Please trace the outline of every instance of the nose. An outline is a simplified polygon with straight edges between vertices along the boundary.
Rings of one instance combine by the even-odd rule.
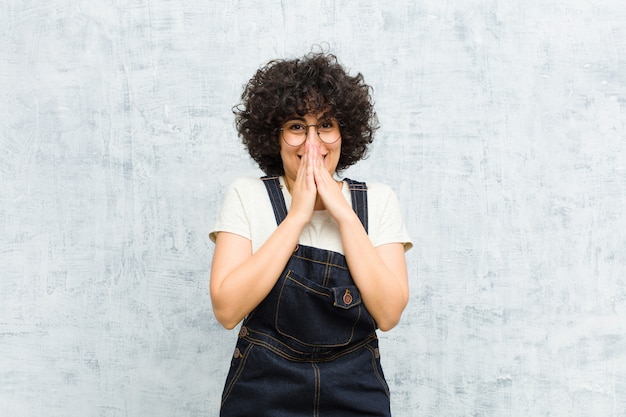
[[[311,125],[306,125],[307,131],[306,135],[306,139],[309,140],[316,142],[321,143],[321,139],[319,138],[318,131],[318,126],[317,124],[313,124]],[[311,133],[311,128],[313,128],[313,133]]]

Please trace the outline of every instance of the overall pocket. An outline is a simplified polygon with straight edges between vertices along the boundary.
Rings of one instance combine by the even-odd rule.
[[[358,289],[353,285],[329,288],[317,284],[289,270],[283,278],[276,311],[276,328],[279,333],[306,345],[331,347],[346,345],[356,338],[356,331],[364,309]]]

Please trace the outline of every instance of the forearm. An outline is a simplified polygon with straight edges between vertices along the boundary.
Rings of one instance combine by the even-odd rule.
[[[252,255],[242,258],[240,263],[233,259],[229,251],[236,252],[236,248],[229,244],[228,239],[221,241],[218,233],[211,277],[211,296],[214,313],[218,321],[226,328],[230,329],[234,327],[262,301],[272,289],[285,266],[295,247],[304,224],[288,215],[265,243]],[[233,263],[238,265],[232,268]]]
[[[379,249],[374,247],[356,215],[348,217],[340,222],[340,230],[345,256],[352,276],[361,294],[362,299],[371,315],[376,321],[382,331],[390,330],[397,324],[408,301],[408,283],[404,258],[404,251],[401,244],[391,244]],[[385,260],[380,254],[385,253]]]

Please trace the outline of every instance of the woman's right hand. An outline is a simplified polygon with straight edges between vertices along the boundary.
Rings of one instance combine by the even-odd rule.
[[[262,246],[253,254],[250,239],[233,233],[221,232],[217,234],[215,250],[212,263],[210,289],[213,310],[216,318],[225,328],[232,329],[263,300],[272,289],[293,252],[303,228],[310,221],[315,205],[317,194],[314,176],[313,154],[308,143],[291,189],[292,201],[291,208],[285,218]]]
[[[291,190],[292,203],[288,215],[298,219],[306,224],[310,221],[314,210],[317,196],[317,189],[314,176],[314,151],[309,141],[305,141],[305,151],[301,159],[295,180]]]
[[[212,263],[210,289],[213,310],[216,318],[225,328],[232,329],[264,299],[273,287],[293,252],[303,228],[310,220],[316,204],[317,192],[314,176],[314,150],[308,140],[294,181],[291,188],[292,204],[286,218],[256,252],[252,253],[251,240],[233,233],[221,232],[217,234],[215,250]]]

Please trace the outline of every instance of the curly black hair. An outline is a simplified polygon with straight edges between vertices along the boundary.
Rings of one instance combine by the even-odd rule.
[[[267,175],[284,175],[284,170],[280,154],[279,130],[286,120],[296,115],[303,116],[309,113],[318,113],[323,112],[326,117],[335,117],[340,125],[342,140],[340,157],[336,170],[340,171],[352,165],[363,158],[378,126],[378,120],[374,110],[370,86],[364,83],[363,75],[350,76],[338,61],[334,55],[325,53],[310,53],[302,58],[289,60],[274,60],[261,67],[244,88],[241,98],[242,102],[233,108],[238,133],[251,157]]]

